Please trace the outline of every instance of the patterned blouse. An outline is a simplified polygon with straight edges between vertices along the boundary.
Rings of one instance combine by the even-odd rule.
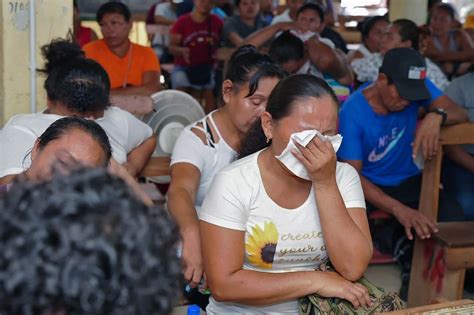
[[[368,56],[358,59],[353,60],[351,63],[352,68],[357,77],[357,80],[361,82],[374,81],[378,78],[379,69],[382,65],[383,57],[380,53],[374,53]],[[444,90],[448,85],[449,81],[445,75],[439,67],[433,62],[429,59],[425,58],[427,66],[427,78],[431,80],[440,90]]]

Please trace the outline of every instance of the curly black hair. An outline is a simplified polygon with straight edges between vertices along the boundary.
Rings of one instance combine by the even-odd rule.
[[[38,70],[46,75],[46,79],[44,85],[48,98],[52,101],[59,102],[75,113],[82,114],[105,110],[110,106],[109,98],[110,90],[110,81],[107,73],[101,65],[93,60],[85,58],[84,54],[79,45],[70,38],[65,39],[57,38],[42,46],[41,51],[45,62],[44,69]]]
[[[122,180],[111,175],[102,169],[81,169],[73,172],[67,176],[57,175],[49,182],[41,183],[24,182],[15,184],[6,196],[0,200],[0,301],[1,315],[18,314],[51,314],[60,313],[69,315],[92,314],[168,314],[173,306],[182,284],[180,263],[176,249],[178,238],[177,228],[162,208],[149,208],[136,199]]]

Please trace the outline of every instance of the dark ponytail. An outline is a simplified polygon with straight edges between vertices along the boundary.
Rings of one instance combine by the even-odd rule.
[[[259,81],[264,78],[275,77],[280,79],[286,77],[286,72],[283,70],[267,55],[259,53],[255,47],[251,45],[243,45],[233,53],[229,62],[224,80],[230,80],[238,89],[243,84],[248,82],[249,92],[246,97],[253,95],[258,88]]]
[[[38,71],[44,73],[46,76],[50,75],[52,70],[56,68],[60,67],[69,62],[78,58],[84,58],[85,56],[79,45],[74,42],[72,38],[65,39],[57,38],[52,40],[49,44],[43,45],[41,48],[41,54],[45,62],[43,69],[38,69]]]
[[[338,107],[338,101],[334,92],[324,80],[315,76],[306,74],[296,74],[281,80],[272,91],[268,100],[266,111],[271,114],[273,121],[278,121],[283,118],[289,116],[294,105],[301,99],[312,97],[319,99],[329,95]],[[239,158],[245,157],[269,146],[271,142],[267,140],[262,128],[260,118],[251,128],[247,134],[242,144],[239,154]]]
[[[100,64],[90,59],[86,59],[83,52],[80,47],[69,39],[55,39],[51,43],[44,45],[41,49],[45,64],[44,69],[39,70],[47,75],[44,85],[48,98],[52,101],[60,103],[73,112],[79,114],[96,112],[105,110],[109,105],[110,81],[107,73]]]

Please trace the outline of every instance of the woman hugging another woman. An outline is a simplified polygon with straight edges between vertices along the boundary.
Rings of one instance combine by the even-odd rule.
[[[236,160],[238,151],[241,147],[242,141],[246,133],[264,111],[271,91],[280,79],[284,77],[284,73],[268,56],[261,54],[252,46],[242,46],[231,57],[222,87],[224,106],[211,113],[201,120],[194,123],[186,128],[177,140],[171,159],[171,181],[168,196],[168,205],[171,213],[178,223],[183,241],[182,256],[184,268],[184,276],[192,288],[198,285],[204,273],[201,252],[201,244],[199,233],[198,215],[203,200],[216,173]]]

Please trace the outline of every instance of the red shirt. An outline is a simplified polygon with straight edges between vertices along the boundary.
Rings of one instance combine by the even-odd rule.
[[[191,65],[208,64],[212,64],[214,61],[212,56],[218,45],[223,24],[223,22],[216,15],[212,14],[204,21],[200,23],[194,21],[190,13],[179,17],[176,22],[170,30],[171,34],[181,35],[181,39],[180,46],[190,48],[190,64],[186,63],[182,57],[175,57],[175,64],[187,66]]]
[[[81,25],[79,29],[79,31],[76,38],[77,43],[82,47],[86,44],[92,41],[92,29],[90,28],[84,27]]]

